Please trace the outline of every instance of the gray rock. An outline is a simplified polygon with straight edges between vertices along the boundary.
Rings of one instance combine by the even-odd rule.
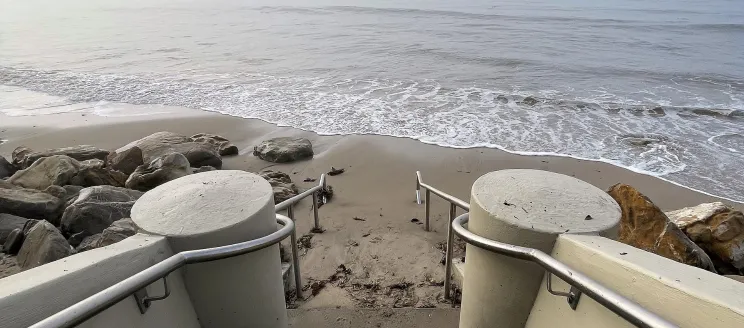
[[[271,185],[273,190],[275,205],[294,196],[298,195],[299,191],[296,185],[291,180],[290,176],[287,174],[282,172],[270,170],[265,170],[257,173],[262,177],[268,181]]]
[[[5,178],[13,175],[17,170],[12,164],[7,161],[4,157],[0,156],[0,179],[4,179]]]
[[[26,169],[16,172],[8,181],[12,183],[27,188],[44,189],[50,186],[79,185],[85,187],[101,185],[123,186],[128,176],[123,173],[104,167],[104,161],[97,159],[92,159],[80,162],[70,157],[63,155],[55,155],[47,157],[43,157]]]
[[[59,155],[64,155],[79,161],[83,161],[93,159],[105,160],[110,151],[87,145],[80,145],[78,146],[44,150],[37,152],[25,147],[19,147],[14,150],[12,155],[13,163],[19,168],[24,169],[29,167],[36,161],[41,158]]]
[[[128,175],[118,171],[96,166],[85,166],[80,169],[76,175],[69,180],[69,184],[78,186],[87,187],[103,185],[107,185],[119,187],[123,187],[128,177]]]
[[[217,135],[202,133],[194,135],[189,139],[194,142],[208,144],[215,148],[221,156],[238,155],[239,151],[240,150],[227,139],[223,137]]]
[[[27,222],[30,221],[33,223],[38,220],[29,219],[17,216],[10,214],[0,213],[0,245],[4,244],[9,234],[15,229],[22,229]]]
[[[539,101],[535,98],[530,96],[526,97],[519,103],[525,105],[532,106],[536,105],[538,102]]]
[[[17,255],[23,243],[25,236],[22,229],[18,228],[11,231],[7,237],[3,244],[2,252],[11,255]]]
[[[217,170],[216,168],[209,166],[201,166],[203,167],[196,168],[192,168],[192,173],[197,174],[195,173],[200,173],[213,171]]]
[[[194,142],[189,137],[169,132],[158,132],[129,144],[117,150],[116,153],[121,153],[135,146],[141,149],[144,163],[149,163],[157,158],[161,157],[170,153],[179,153],[185,156],[192,167],[211,166],[220,169],[222,166],[222,160],[217,148],[211,144]]]
[[[127,188],[144,191],[149,190],[169,181],[191,174],[191,169],[190,164],[184,155],[177,153],[171,153],[155,159],[148,164],[139,166],[129,177],[125,184]]]
[[[281,163],[291,162],[305,159],[312,158],[314,154],[311,142],[307,139],[303,138],[279,137],[281,138],[275,138],[264,141],[254,148],[254,155],[262,159],[270,162]]]
[[[75,249],[78,253],[86,251],[97,248],[98,243],[101,237],[101,233],[99,233],[87,237],[83,239]]]
[[[4,188],[0,183],[0,213],[6,213],[26,218],[45,219],[53,222],[57,221],[62,210],[63,200],[47,193],[33,189],[17,188]]]
[[[124,150],[120,152],[112,152],[107,159],[108,165],[111,169],[119,171],[128,175],[132,174],[137,167],[144,164],[142,150],[136,146],[132,146],[131,148]]]
[[[22,270],[26,270],[49,263],[68,256],[72,254],[73,250],[62,235],[51,223],[44,221],[40,221],[28,233],[18,254],[17,261]]]
[[[135,235],[137,231],[137,227],[131,218],[126,218],[117,221],[113,223],[101,233],[100,238],[97,244],[97,247],[104,247],[118,242],[131,236]]]
[[[76,160],[70,157],[63,155],[52,155],[54,156],[44,157],[35,162],[25,169],[20,170],[10,177],[9,182],[22,187],[42,190],[52,185],[56,185],[60,186],[68,184],[71,178],[75,176],[80,168],[80,163]]]
[[[13,150],[11,157],[12,163],[16,168],[26,168],[23,165],[24,160],[26,156],[27,155],[33,152],[30,148],[23,146],[19,146]]]
[[[65,209],[61,219],[61,229],[64,234],[71,237],[72,243],[79,243],[88,236],[101,232],[108,227],[114,222],[123,218],[129,217],[131,209],[135,201],[143,194],[138,191],[109,186],[94,186],[82,190],[77,198]]]

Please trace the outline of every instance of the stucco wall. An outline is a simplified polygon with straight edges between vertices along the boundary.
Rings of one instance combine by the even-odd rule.
[[[151,266],[172,255],[166,238],[139,234],[115,244],[68,257],[0,280],[0,327],[7,328],[26,327]],[[127,298],[80,326],[85,328],[102,327],[110,328],[125,327],[200,327],[179,271],[169,274],[168,282],[171,290],[171,295],[163,301],[154,302],[149,311],[145,315],[141,315],[132,296]],[[162,288],[162,280],[154,283],[147,288],[149,295],[161,295]]]
[[[720,327],[744,327],[744,284],[709,272],[673,261],[603,237],[572,235],[562,235],[556,242],[552,256],[597,281],[681,327],[715,328]],[[581,299],[576,311],[571,310],[564,297],[555,296],[547,292],[544,281],[526,324],[528,328],[561,327],[571,328],[590,327],[633,327],[624,320],[585,295]],[[567,291],[570,286],[554,276],[552,280],[554,290]]]

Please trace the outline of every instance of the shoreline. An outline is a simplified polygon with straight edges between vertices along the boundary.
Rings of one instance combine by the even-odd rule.
[[[702,199],[724,202],[738,208],[744,204],[728,198],[718,196],[640,171],[616,165],[608,161],[578,158],[566,155],[550,154],[524,154],[496,148],[484,147],[459,148],[443,146],[407,137],[362,134],[344,135],[323,134],[287,126],[282,126],[259,119],[237,117],[228,114],[178,107],[163,106],[166,112],[148,115],[101,116],[93,113],[66,113],[35,116],[8,116],[1,113],[0,136],[6,142],[0,143],[0,154],[8,158],[14,148],[24,143],[34,149],[61,147],[76,145],[86,139],[85,134],[106,131],[105,127],[113,127],[121,137],[118,144],[114,137],[88,143],[99,147],[115,149],[131,141],[160,130],[153,128],[161,123],[166,127],[184,124],[180,129],[185,134],[201,132],[224,134],[240,148],[240,157],[249,156],[252,145],[260,142],[261,137],[292,136],[302,136],[312,140],[316,150],[316,158],[331,149],[329,143],[347,142],[358,143],[371,143],[378,147],[398,149],[399,153],[390,153],[391,157],[405,156],[408,161],[419,162],[436,153],[437,157],[458,156],[465,166],[478,157],[501,160],[511,164],[509,168],[533,168],[561,173],[577,177],[605,190],[609,187],[596,173],[606,172],[608,176],[622,171],[617,182],[632,184],[621,179],[627,177],[653,188],[657,183],[646,180],[655,180],[662,185],[667,184],[686,191],[684,199],[699,198],[691,195],[696,194]],[[657,201],[655,196],[648,196],[664,210],[678,208],[678,204],[698,205],[683,201]],[[461,169],[451,173],[468,174],[460,177],[468,180],[469,176],[477,172],[488,173],[481,169]],[[72,139],[72,143],[65,144],[58,142],[54,143],[49,139],[64,140]],[[225,158],[226,168],[231,168],[232,158]],[[209,131],[200,130],[198,122],[209,122],[203,127]],[[579,165],[573,170],[567,170],[567,166],[573,165]],[[508,168],[494,164],[494,170]],[[65,138],[65,131],[70,131],[71,138]],[[58,136],[62,138],[49,138],[44,135]],[[263,135],[256,135],[255,130],[262,131]],[[424,174],[425,182],[432,180]],[[411,176],[418,169],[411,168]],[[582,170],[590,168],[594,171]]]
[[[542,163],[560,162],[561,167],[566,162],[574,161],[581,166],[601,167],[610,166],[609,172],[620,170],[632,173],[641,177],[626,174],[622,176],[633,176],[633,180],[645,177],[659,181],[696,194],[711,201],[721,201],[738,208],[744,208],[744,203],[727,197],[719,196],[654,175],[644,171],[617,165],[610,160],[593,159],[550,153],[538,153],[511,151],[497,147],[454,147],[431,143],[409,137],[385,135],[361,134],[344,135],[338,134],[321,134],[313,131],[287,126],[280,125],[256,118],[245,118],[214,111],[199,110],[190,108],[157,105],[166,111],[145,115],[140,114],[105,116],[92,113],[63,113],[34,116],[10,116],[0,113],[0,137],[3,141],[0,145],[0,154],[10,159],[10,144],[14,148],[26,139],[35,144],[45,134],[53,134],[65,129],[81,129],[121,125],[131,125],[148,122],[166,122],[176,120],[184,120],[188,121],[204,119],[215,123],[207,126],[219,129],[209,131],[220,135],[220,129],[247,129],[259,127],[271,137],[290,135],[301,135],[312,140],[345,140],[350,139],[356,142],[367,139],[377,144],[393,144],[402,143],[409,147],[427,148],[427,152],[434,151],[431,147],[437,148],[442,152],[466,152],[470,156],[479,153],[511,158],[509,162],[521,162],[533,164],[537,158]],[[234,141],[240,149],[240,156],[248,156],[248,145]],[[541,165],[536,168],[566,174],[562,169],[555,170],[554,165]],[[145,135],[123,140],[121,145],[109,148],[116,148]],[[593,176],[588,172],[580,173],[572,172],[571,176]],[[49,146],[41,145],[38,149],[69,146],[73,144]],[[121,104],[131,108],[151,106]],[[592,184],[606,190],[608,186],[603,187],[593,182],[598,179],[590,179]],[[185,129],[185,135],[189,131],[202,132],[197,129]],[[114,144],[113,140],[107,140],[107,144]],[[184,122],[188,125],[198,125],[191,122]],[[260,142],[256,137],[253,144]],[[156,132],[150,128],[145,130]],[[660,205],[665,210],[669,209]]]
[[[111,118],[79,113],[56,114],[46,116],[1,118],[0,133],[10,141],[0,144],[0,155],[7,157],[17,146],[24,145],[34,150],[87,144],[113,150],[155,132],[168,131],[182,134],[211,133],[225,137],[239,148],[239,155],[223,158],[223,168],[256,172],[269,168],[287,173],[301,190],[314,186],[318,182],[303,182],[307,178],[317,178],[334,167],[347,170],[342,175],[328,177],[328,184],[334,188],[334,198],[319,210],[320,222],[325,232],[312,234],[312,200],[306,199],[296,205],[295,215],[298,235],[309,238],[310,247],[302,250],[301,263],[304,285],[328,279],[342,265],[351,272],[349,280],[342,285],[329,283],[314,296],[298,304],[300,308],[337,307],[392,307],[402,302],[409,307],[451,307],[441,298],[444,266],[440,264],[448,223],[448,203],[436,197],[432,198],[430,232],[424,231],[422,224],[426,207],[415,202],[415,172],[420,171],[425,182],[467,202],[474,181],[483,174],[496,170],[518,168],[545,170],[576,177],[605,190],[617,183],[626,183],[640,190],[664,211],[720,200],[653,177],[637,173],[605,163],[550,156],[522,156],[495,149],[483,148],[455,149],[423,143],[413,139],[370,135],[324,136],[312,132],[278,126],[258,120],[238,118],[221,114],[193,110],[177,116],[172,114]],[[307,137],[313,144],[315,155],[313,159],[285,164],[265,162],[252,155],[253,146],[266,139],[281,136]],[[412,286],[401,296],[382,295],[370,290],[353,289],[353,284],[389,286],[401,283]],[[744,209],[744,205],[723,201],[739,210]]]

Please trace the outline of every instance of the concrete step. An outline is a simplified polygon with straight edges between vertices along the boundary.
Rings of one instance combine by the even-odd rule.
[[[288,310],[290,328],[376,328],[457,328],[459,320],[459,309],[425,309],[405,308],[395,309],[391,308],[373,309],[347,308],[317,308],[313,309],[298,309]]]

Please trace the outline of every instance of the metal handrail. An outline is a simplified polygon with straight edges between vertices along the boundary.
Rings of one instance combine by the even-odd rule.
[[[454,219],[451,225],[455,233],[469,244],[473,245],[482,249],[510,257],[529,261],[539,264],[548,272],[557,276],[593,299],[606,308],[638,327],[659,328],[676,328],[676,325],[668,321],[588,277],[580,272],[573,269],[543,252],[536,249],[512,245],[491,240],[475,234],[469,231],[462,225],[469,221],[469,212]]]
[[[294,214],[294,205],[308,196],[312,195],[313,205],[312,204],[314,219],[314,227],[312,231],[318,232],[322,231],[319,221],[319,217],[318,210],[319,206],[318,197],[318,191],[327,189],[327,187],[325,174],[321,174],[318,185],[311,188],[278,204],[275,205],[275,213],[286,209],[287,216],[293,221],[295,221]],[[302,288],[300,267],[296,233],[291,234],[291,241],[292,267],[294,275],[295,287],[295,294],[298,299],[302,299]],[[327,200],[323,198],[323,203],[327,203]]]
[[[451,228],[451,223],[454,219],[456,215],[458,207],[466,211],[470,211],[470,207],[468,203],[458,198],[431,186],[423,182],[420,171],[416,171],[416,192],[417,204],[421,205],[420,189],[423,187],[426,191],[425,196],[425,231],[430,231],[430,194],[433,193],[450,202],[449,219],[450,224],[447,225],[447,240],[445,257],[445,261],[444,298],[448,300],[451,298],[451,284],[452,258],[454,239],[454,234]]]
[[[299,194],[280,203],[275,205],[275,212],[283,210],[289,210],[289,208],[308,196],[313,195],[314,229],[320,229],[318,210],[318,191],[327,189],[327,187],[325,174],[321,174],[319,184]],[[288,216],[294,220],[293,216],[290,216],[288,211]],[[324,198],[323,203],[328,202]]]
[[[281,214],[276,214],[277,223],[284,225],[279,230],[266,236],[244,242],[224,246],[180,252],[142,271],[91,296],[31,326],[30,328],[73,327],[82,323],[156,281],[176,270],[188,264],[200,263],[214,261],[241,255],[263,249],[276,244],[290,235],[294,235],[295,225],[291,219]]]
[[[448,201],[452,205],[454,205],[464,210],[469,211],[470,207],[468,203],[463,201],[460,199],[442,191],[423,182],[420,171],[416,171],[416,190],[417,204],[421,205],[421,201],[420,190],[422,187],[426,190],[425,197],[425,230],[429,232],[430,210],[430,194],[433,193]]]

